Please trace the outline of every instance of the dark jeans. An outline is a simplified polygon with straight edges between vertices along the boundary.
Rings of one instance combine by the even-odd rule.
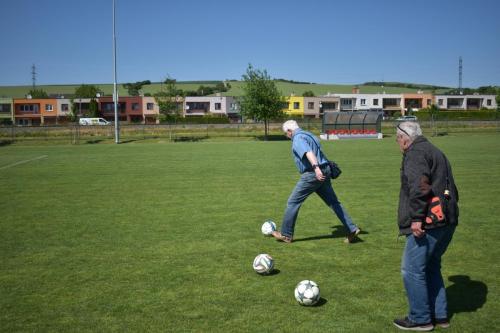
[[[447,302],[445,289],[443,279],[441,273],[441,257],[445,252],[451,240],[455,230],[455,226],[447,226],[428,230],[423,238],[417,238],[412,235],[407,236],[407,240],[402,259],[401,271],[406,292],[409,304],[409,311],[408,318],[413,322],[419,324],[425,324],[431,322],[432,317],[441,319],[447,317]]]
[[[281,228],[281,233],[288,237],[293,237],[295,225],[299,210],[302,204],[309,195],[315,192],[318,194],[328,207],[330,207],[340,220],[346,229],[348,233],[353,232],[358,228],[356,226],[352,221],[346,210],[339,201],[331,185],[330,170],[328,166],[323,169],[322,170],[326,178],[323,182],[317,180],[314,172],[304,172],[301,176],[290,196],[287,203],[287,207],[284,216]]]

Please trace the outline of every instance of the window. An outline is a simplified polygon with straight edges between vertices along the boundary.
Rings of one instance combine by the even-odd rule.
[[[293,105],[294,110],[295,109],[299,109],[300,107],[300,102],[294,102]]]
[[[352,99],[342,99],[342,105],[352,105]]]
[[[443,106],[443,99],[438,99],[438,104],[439,106]]]
[[[361,105],[366,105],[366,99],[361,99],[360,101]]]
[[[3,113],[10,113],[11,111],[11,105],[9,104],[0,104],[0,112]]]
[[[147,108],[146,106],[147,110],[153,110],[154,108],[154,103],[147,103]]]
[[[238,108],[238,104],[236,103],[231,103],[230,108],[231,106],[231,110],[237,110]]]
[[[139,103],[132,103],[131,108],[134,112],[135,111],[139,110]]]
[[[39,108],[38,105],[34,104],[21,104],[20,107],[20,111],[35,113],[38,113]]]
[[[69,111],[69,105],[67,104],[61,104],[61,111]]]
[[[45,104],[45,111],[53,111],[53,105],[49,104]]]
[[[487,105],[490,106],[492,105],[492,100],[491,99],[487,99]]]
[[[431,99],[427,99],[427,105],[431,105],[432,102]]]
[[[373,99],[373,105],[378,105],[379,104],[378,101],[380,100],[376,99]]]
[[[308,109],[314,109],[314,102],[308,102]]]
[[[215,110],[221,110],[221,103],[215,103],[214,108],[215,106]]]

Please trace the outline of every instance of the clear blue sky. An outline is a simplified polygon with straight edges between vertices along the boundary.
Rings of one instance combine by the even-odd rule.
[[[250,62],[256,68],[267,70],[271,77],[310,82],[352,84],[370,81],[395,81],[441,85],[453,87],[458,86],[458,57],[463,57],[463,87],[500,85],[500,0],[423,0],[419,1],[399,0],[388,1],[365,0],[350,1],[322,0],[140,0],[117,0],[117,63],[119,83],[147,80],[160,81],[168,75],[180,81],[240,79]],[[0,5],[0,85],[31,85],[31,65],[36,64],[37,84],[113,83],[112,30],[112,0],[1,0]]]

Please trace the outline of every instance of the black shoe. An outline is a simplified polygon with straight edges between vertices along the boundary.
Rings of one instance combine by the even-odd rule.
[[[431,331],[435,328],[434,327],[432,323],[422,324],[417,324],[409,320],[407,316],[403,319],[395,319],[393,323],[394,325],[400,329],[404,330],[419,331]]]
[[[355,242],[357,238],[361,231],[358,227],[354,232],[349,233],[344,241],[346,243],[351,243]]]
[[[438,319],[436,317],[435,321],[435,325],[441,328],[449,328],[450,326],[450,324],[448,318],[444,318]]]

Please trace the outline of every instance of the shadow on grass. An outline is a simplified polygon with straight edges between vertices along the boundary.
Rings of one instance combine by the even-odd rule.
[[[320,298],[317,303],[312,306],[315,307],[319,307],[324,305],[328,302],[325,298],[321,297]]]
[[[323,235],[308,237],[304,238],[294,239],[293,242],[308,241],[325,239],[334,238],[344,238],[347,236],[345,230],[343,226],[335,225],[336,226],[332,226],[332,230],[331,234]],[[351,244],[356,243],[360,243],[364,241],[359,237],[355,239],[354,240]],[[369,233],[367,232],[362,230],[360,234],[360,235],[367,234]]]
[[[263,136],[256,136],[256,140],[263,141],[285,141],[289,139],[284,135],[268,135],[266,139],[266,136],[262,135]]]
[[[452,318],[456,313],[467,312],[474,312],[481,308],[486,303],[488,291],[487,285],[480,281],[471,280],[469,276],[460,275],[449,276],[448,280],[454,283],[454,284],[446,288],[446,292],[447,296],[449,317]]]
[[[268,274],[267,275],[267,276],[271,276],[278,275],[281,271],[278,269],[274,269]]]
[[[0,140],[0,146],[7,146],[13,144],[14,141],[10,140]]]
[[[176,137],[172,140],[175,142],[196,142],[201,141],[206,139],[208,137],[202,136],[204,137],[190,136],[178,136],[180,137]]]
[[[87,140],[86,143],[89,144],[97,144],[105,140],[100,139],[96,139],[94,140]]]

